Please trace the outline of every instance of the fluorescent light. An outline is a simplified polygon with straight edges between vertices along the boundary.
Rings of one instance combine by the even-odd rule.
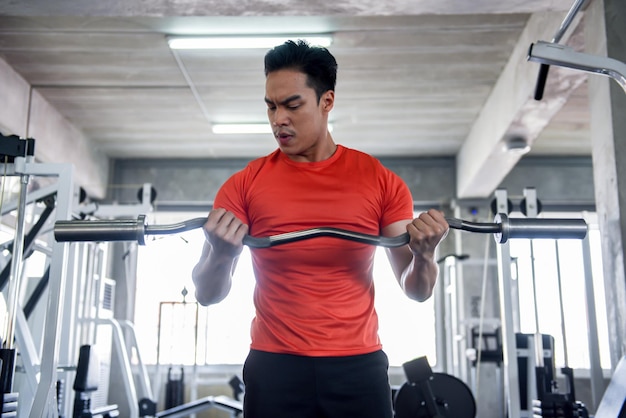
[[[213,133],[218,134],[271,134],[272,132],[271,128],[269,123],[260,123],[258,124],[213,124],[212,129]]]
[[[168,44],[171,49],[243,49],[252,49],[259,48],[268,49],[283,43],[290,39],[304,39],[312,45],[327,47],[331,45],[332,41],[332,36],[328,35],[284,35],[282,36],[256,36],[252,37],[240,36],[200,36],[168,37]]]
[[[272,132],[271,128],[269,123],[254,123],[232,124],[223,124],[217,123],[212,125],[212,132],[215,134],[271,134]],[[333,128],[332,124],[328,123],[328,128],[329,132],[332,132]]]

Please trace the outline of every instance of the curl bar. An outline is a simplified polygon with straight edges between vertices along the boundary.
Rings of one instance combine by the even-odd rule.
[[[89,221],[85,220],[57,221],[54,227],[55,239],[59,242],[90,241],[137,241],[140,245],[145,245],[145,236],[174,234],[202,227],[207,218],[196,218],[175,224],[163,225],[146,225],[144,215],[140,215],[136,220],[123,220]],[[498,214],[492,223],[477,223],[454,218],[445,218],[451,228],[476,233],[493,233],[497,243],[504,243],[513,238],[560,238],[583,239],[587,233],[587,223],[582,219],[509,218],[504,214]],[[246,235],[242,243],[252,248],[265,248],[317,237],[334,237],[367,244],[391,248],[406,245],[409,241],[409,234],[405,233],[395,237],[385,237],[355,232],[329,227],[322,227],[264,237],[254,237]]]

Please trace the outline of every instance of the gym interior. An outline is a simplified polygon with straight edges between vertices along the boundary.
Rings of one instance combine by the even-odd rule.
[[[444,213],[451,227],[436,256],[439,272],[433,295],[419,304],[402,294],[378,241],[374,267],[379,333],[389,364],[395,418],[439,417],[470,418],[575,417],[626,418],[626,198],[621,159],[626,153],[626,3],[621,0],[477,1],[300,2],[296,0],[222,4],[193,0],[170,2],[160,0],[96,2],[28,0],[0,3],[0,142],[3,164],[1,212],[2,417],[243,417],[242,366],[249,349],[255,280],[247,246],[239,259],[230,294],[223,302],[206,307],[196,303],[191,273],[206,240],[201,228],[221,184],[250,161],[277,148],[268,128],[263,92],[263,47],[204,49],[176,49],[173,41],[203,37],[281,36],[287,39],[324,35],[338,62],[337,100],[328,124],[337,143],[372,154],[409,185],[416,215],[433,207]],[[225,134],[216,128],[237,123],[251,131]]]

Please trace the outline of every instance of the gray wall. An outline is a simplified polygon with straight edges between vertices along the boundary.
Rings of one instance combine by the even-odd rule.
[[[242,159],[222,160],[200,159],[196,160],[147,160],[119,159],[112,162],[112,177],[107,200],[122,203],[137,203],[137,192],[144,183],[151,183],[158,193],[156,202],[158,211],[161,204],[164,209],[186,203],[200,206],[211,203],[219,186],[232,174],[244,167],[247,161]],[[591,159],[584,157],[572,157],[570,158],[526,158],[521,160],[516,167],[505,179],[500,187],[508,189],[511,196],[520,195],[525,187],[535,187],[540,200],[555,202],[593,202],[594,196]],[[448,207],[453,200],[456,187],[455,159],[451,158],[395,158],[380,160],[388,167],[398,174],[407,182],[417,203],[438,204],[443,208]],[[460,202],[468,206],[488,207],[488,201]]]

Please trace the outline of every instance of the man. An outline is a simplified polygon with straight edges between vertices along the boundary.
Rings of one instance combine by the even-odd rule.
[[[390,262],[401,287],[410,298],[421,301],[431,296],[438,272],[434,258],[437,245],[447,235],[448,225],[442,213],[432,209],[413,220],[413,203],[409,190],[399,177],[385,168],[374,157],[336,144],[328,130],[328,116],[334,105],[337,62],[327,49],[309,46],[305,41],[289,41],[267,52],[265,59],[266,90],[265,97],[269,121],[279,148],[270,155],[256,160],[227,180],[218,193],[204,229],[207,239],[200,259],[193,272],[197,300],[204,305],[220,302],[229,293],[231,278],[245,235],[268,236],[310,228],[327,226],[376,235],[396,236],[408,231],[411,237],[408,246],[388,250]],[[254,298],[256,313],[251,329],[251,350],[244,366],[244,417],[249,418],[392,418],[392,402],[387,373],[388,362],[377,334],[378,326],[374,303],[372,272],[374,247],[328,236],[252,251],[256,283]]]

